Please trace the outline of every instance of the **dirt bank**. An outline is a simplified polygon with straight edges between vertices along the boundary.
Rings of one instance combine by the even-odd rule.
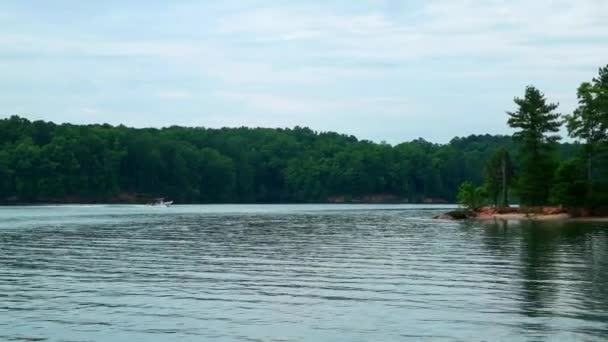
[[[509,208],[483,207],[473,210],[461,209],[449,212],[445,214],[435,217],[436,219],[459,220],[465,219],[486,220],[520,220],[543,221],[564,221],[566,220],[576,222],[608,222],[608,216],[597,216],[573,217],[567,209],[558,207],[539,207],[517,208]]]

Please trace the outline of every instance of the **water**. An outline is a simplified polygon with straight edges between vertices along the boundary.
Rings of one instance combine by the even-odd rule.
[[[434,221],[429,218],[446,210],[435,206],[300,205],[228,206],[175,206],[167,209],[141,206],[61,206],[0,208],[0,340],[13,341],[359,341],[447,340],[477,341],[518,340],[605,340],[608,335],[608,226],[604,224],[459,223]]]

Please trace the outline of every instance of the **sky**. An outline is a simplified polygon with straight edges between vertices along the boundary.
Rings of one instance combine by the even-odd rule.
[[[122,124],[138,127],[158,127],[174,125],[217,127],[229,126],[276,127],[308,126],[317,131],[336,131],[371,140],[396,143],[421,137],[433,142],[446,143],[453,137],[474,134],[509,134],[506,111],[514,109],[512,98],[523,94],[526,85],[532,84],[541,89],[550,101],[560,103],[559,111],[566,114],[576,106],[576,87],[595,76],[599,67],[608,64],[608,0],[323,0],[124,1],[39,1],[3,0],[0,6],[0,118],[15,115],[57,122]]]

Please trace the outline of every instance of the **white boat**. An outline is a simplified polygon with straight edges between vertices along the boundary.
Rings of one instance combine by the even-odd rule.
[[[165,201],[164,198],[157,198],[152,202],[147,205],[154,206],[163,206],[168,207],[172,205],[173,203],[173,201]]]

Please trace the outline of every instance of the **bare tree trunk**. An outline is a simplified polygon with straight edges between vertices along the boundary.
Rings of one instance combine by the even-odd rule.
[[[587,168],[587,199],[590,203],[592,201],[593,191],[593,181],[592,176],[593,178],[592,161],[592,151],[589,151],[588,155]]]
[[[506,160],[505,156],[502,156],[501,160],[502,186],[502,201],[501,206],[505,207],[508,205],[507,190],[507,184]]]

